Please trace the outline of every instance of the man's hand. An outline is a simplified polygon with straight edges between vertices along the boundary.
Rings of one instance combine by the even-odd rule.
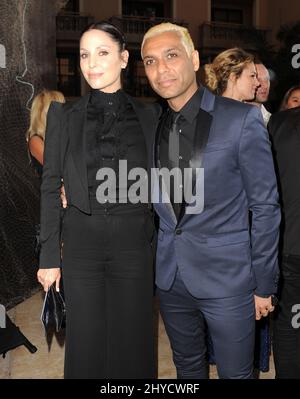
[[[265,298],[254,295],[255,304],[256,314],[256,320],[260,320],[262,316],[263,317],[266,317],[269,313],[270,312],[274,311],[274,306],[272,306],[271,300],[271,296],[270,296],[267,298]]]
[[[60,196],[62,204],[62,205],[64,209],[67,208],[68,203],[67,202],[65,191],[64,185],[63,183],[63,179],[62,181],[61,192]]]
[[[56,287],[56,291],[59,291],[59,285],[61,276],[61,272],[60,268],[51,268],[47,269],[39,269],[37,273],[37,277],[39,282],[43,285],[44,291],[47,292],[50,286],[51,286],[54,282]]]

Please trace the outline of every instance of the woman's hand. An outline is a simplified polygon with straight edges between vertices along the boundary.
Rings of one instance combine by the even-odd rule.
[[[68,204],[67,202],[65,190],[63,182],[63,179],[61,179],[62,184],[61,188],[60,195],[62,206],[64,209],[67,208]]]
[[[56,292],[57,291],[59,291],[59,287],[61,275],[61,269],[59,268],[51,268],[47,269],[39,269],[37,273],[37,277],[39,282],[43,285],[44,291],[47,292],[50,286],[54,283],[55,283]]]

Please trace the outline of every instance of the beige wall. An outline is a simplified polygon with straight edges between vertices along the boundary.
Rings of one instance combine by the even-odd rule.
[[[269,28],[273,31],[270,35],[271,44],[278,46],[279,44],[276,38],[276,36],[281,24],[292,23],[300,20],[300,0],[254,0],[254,24],[259,28]],[[196,46],[198,46],[199,36],[199,26],[204,22],[209,21],[211,2],[210,0],[174,0],[174,18],[179,19],[183,19],[189,23],[189,29]]]
[[[255,0],[254,5],[254,23],[257,27],[273,29],[270,38],[274,46],[279,44],[275,38],[281,24],[295,22],[300,19],[300,0]],[[198,46],[199,40],[199,26],[204,22],[209,21],[210,15],[211,0],[173,0],[173,17],[178,20],[183,20],[189,22],[189,29],[196,46]],[[94,16],[96,20],[106,19],[114,15],[121,15],[121,8],[122,0],[80,0],[80,12],[86,13]]]
[[[174,0],[174,18],[179,20],[183,20],[189,23],[189,30],[196,47],[198,47],[199,39],[199,26],[204,22],[208,21],[210,17],[210,0]]]
[[[284,24],[296,22],[300,20],[300,0],[257,0],[258,16],[258,25],[262,27],[268,27],[272,29],[271,39],[273,45],[278,46],[279,44],[276,38],[277,33],[281,25]],[[272,10],[272,13],[269,11]]]
[[[107,19],[115,15],[121,15],[121,8],[122,0],[80,0],[80,12],[89,14],[94,17],[96,21]]]

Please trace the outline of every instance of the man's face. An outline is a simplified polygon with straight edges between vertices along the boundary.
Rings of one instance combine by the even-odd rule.
[[[142,56],[144,63],[146,74],[154,91],[162,97],[168,100],[181,99],[188,99],[194,92],[197,87],[195,71],[199,70],[199,56],[197,51],[193,51],[190,57],[189,57],[185,48],[181,41],[180,36],[175,32],[165,32],[156,35],[146,40],[142,52]]]
[[[258,103],[265,103],[268,99],[270,87],[270,80],[268,71],[264,65],[260,64],[256,64],[257,78],[260,84],[260,85],[257,89],[256,93],[255,100]]]

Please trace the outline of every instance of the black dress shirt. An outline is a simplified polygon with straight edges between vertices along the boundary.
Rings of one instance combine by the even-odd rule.
[[[124,92],[120,90],[114,93],[105,93],[98,90],[93,90],[87,108],[87,117],[85,126],[86,142],[86,157],[89,193],[92,210],[111,210],[116,208],[131,206],[140,206],[141,204],[133,205],[132,202],[123,203],[126,199],[128,195],[128,190],[135,181],[131,180],[127,180],[127,187],[119,184],[119,160],[126,160],[128,170],[127,175],[132,168],[143,168],[147,172],[147,154],[144,136],[136,114],[135,113]],[[96,191],[99,185],[107,179],[97,180],[96,175],[100,168],[109,168],[115,171],[116,179],[116,190],[110,191],[116,197],[116,202],[114,203],[113,197],[109,198],[102,204],[97,201],[96,195]]]
[[[179,157],[178,164],[182,174],[182,178],[184,175],[184,169],[190,167],[190,162],[193,152],[194,139],[196,130],[197,121],[197,117],[200,108],[202,95],[202,92],[199,88],[195,93],[179,112],[180,115],[177,122],[179,137]],[[176,114],[170,107],[162,118],[162,124],[163,128],[160,134],[159,153],[160,168],[166,167],[164,168],[173,169],[169,158],[169,133]],[[174,192],[171,180],[170,194],[170,198],[174,207]],[[173,208],[178,217],[178,209]],[[184,191],[184,180],[182,180],[182,188]]]

